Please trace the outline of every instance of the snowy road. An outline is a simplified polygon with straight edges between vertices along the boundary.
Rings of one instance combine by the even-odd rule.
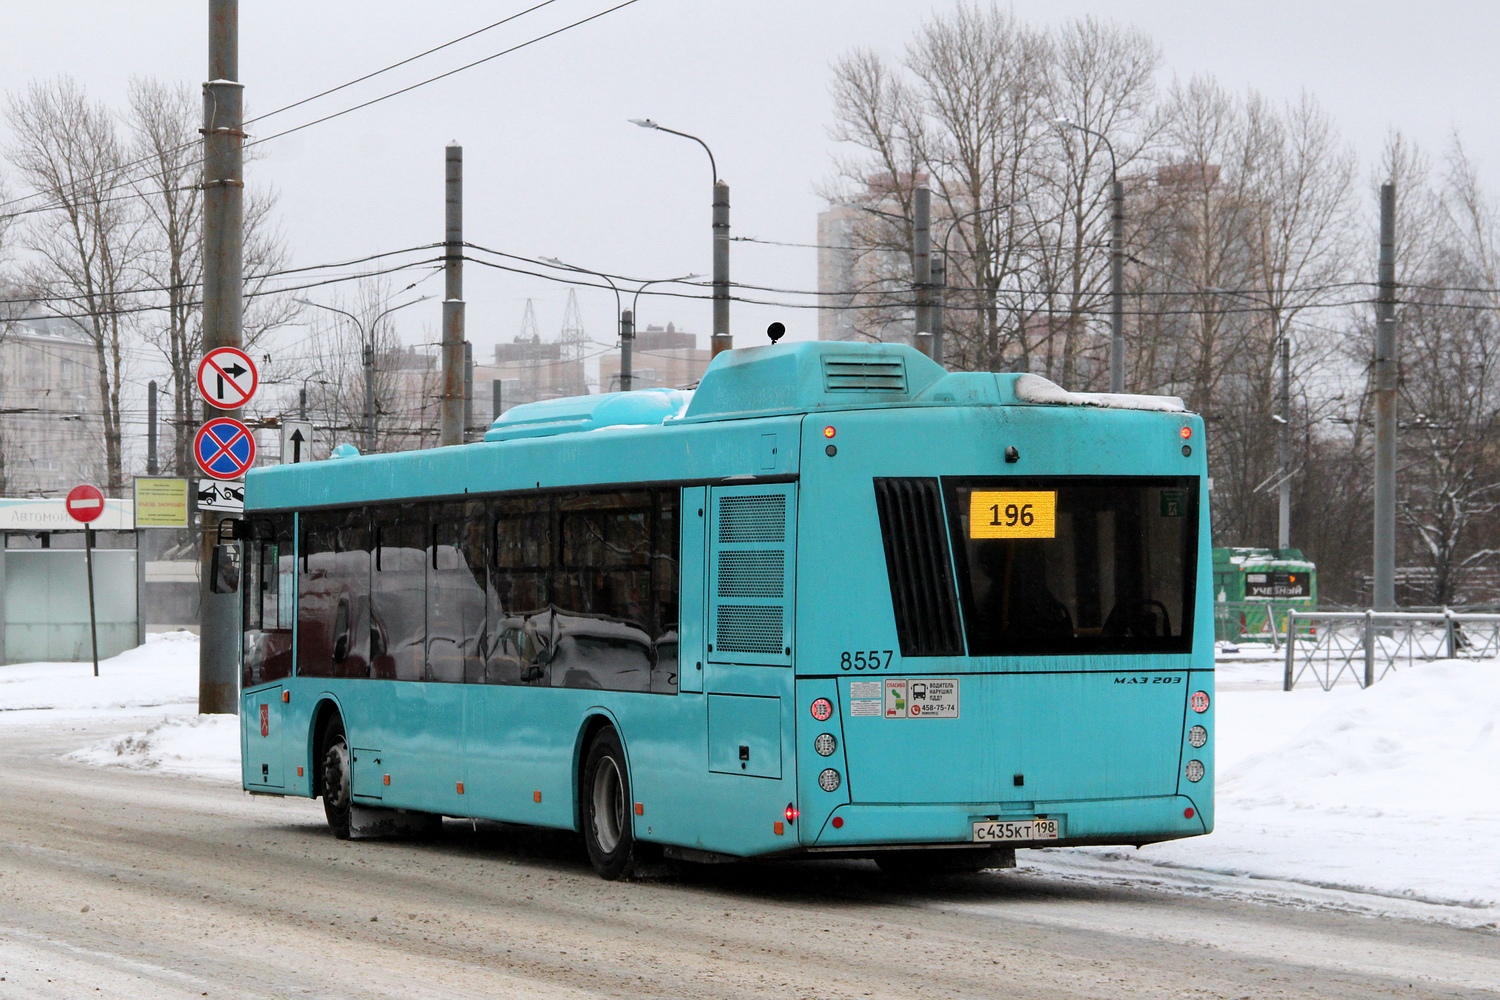
[[[448,825],[440,843],[343,843],[326,834],[316,802],[250,798],[224,782],[93,766],[61,758],[67,751],[128,728],[131,720],[83,718],[42,726],[15,721],[0,728],[0,997],[314,996],[323,997],[587,996],[736,997],[984,996],[1447,997],[1500,994],[1500,940],[1493,932],[1162,892],[1023,870],[981,875],[927,888],[901,886],[861,862],[690,869],[627,885],[599,881],[567,838],[491,826]]]

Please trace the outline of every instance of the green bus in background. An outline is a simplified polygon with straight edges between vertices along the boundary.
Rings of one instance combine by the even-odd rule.
[[[1212,548],[1215,605],[1216,637],[1219,641],[1272,640],[1272,627],[1278,635],[1285,635],[1287,609],[1312,610],[1317,607],[1317,585],[1316,568],[1299,549],[1221,548]]]

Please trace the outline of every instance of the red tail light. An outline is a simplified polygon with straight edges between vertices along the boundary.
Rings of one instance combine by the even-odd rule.
[[[830,824],[836,829],[841,829],[844,825],[844,819],[840,816],[834,816]]]
[[[784,813],[786,822],[794,824],[800,816],[800,811],[794,803],[789,803],[786,807]]]

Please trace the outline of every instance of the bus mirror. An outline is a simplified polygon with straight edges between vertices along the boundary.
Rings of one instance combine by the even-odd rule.
[[[210,580],[211,592],[218,594],[232,594],[238,591],[240,576],[240,551],[238,545],[231,543],[214,544],[210,570]]]

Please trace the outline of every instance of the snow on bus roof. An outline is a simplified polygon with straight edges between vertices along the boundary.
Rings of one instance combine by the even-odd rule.
[[[1020,375],[1016,380],[1014,390],[1017,400],[1026,403],[1045,405],[1089,406],[1093,407],[1166,412],[1186,412],[1181,398],[1175,396],[1113,393],[1085,393],[1069,391],[1043,377],[1028,373]]]

